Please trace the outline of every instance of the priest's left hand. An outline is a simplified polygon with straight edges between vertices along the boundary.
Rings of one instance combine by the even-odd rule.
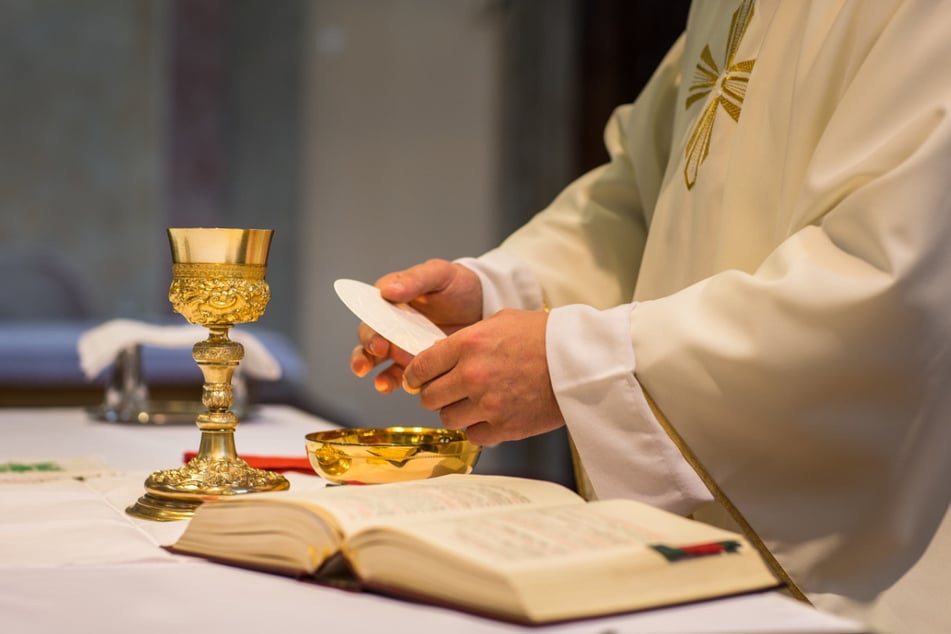
[[[442,424],[449,429],[466,429],[469,439],[476,444],[485,445],[528,437],[556,429],[565,423],[554,396],[548,371],[545,342],[547,314],[543,312],[507,309],[456,332],[417,355],[405,369],[403,377],[405,387],[412,392],[419,390],[420,403],[426,410],[439,411]]]

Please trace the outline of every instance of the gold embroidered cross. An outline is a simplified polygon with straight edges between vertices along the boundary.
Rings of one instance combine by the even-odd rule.
[[[744,0],[732,16],[722,71],[715,61],[708,44],[704,48],[695,69],[694,79],[688,91],[685,108],[689,109],[691,105],[715,92],[714,98],[709,100],[693,129],[686,145],[684,175],[687,188],[691,189],[696,181],[699,169],[709,153],[711,136],[718,109],[720,105],[734,121],[738,122],[749,78],[756,60],[734,61],[742,39],[752,19],[754,11],[754,0]]]

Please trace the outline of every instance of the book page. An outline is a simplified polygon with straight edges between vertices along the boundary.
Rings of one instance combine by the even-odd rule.
[[[539,512],[496,515],[482,519],[477,523],[457,524],[453,533],[455,539],[487,556],[503,561],[513,562],[582,553],[633,545],[640,546],[663,540],[661,535],[633,521],[584,512],[585,509],[572,506]]]
[[[754,550],[744,545],[741,536],[629,500],[610,500],[560,506],[506,508],[465,516],[449,516],[416,522],[369,527],[349,539],[351,563],[360,578],[370,587],[500,615],[528,622],[543,622],[631,610],[775,586],[777,582]]]
[[[609,500],[559,507],[535,507],[500,509],[496,512],[463,518],[448,517],[442,520],[406,526],[406,532],[414,540],[453,544],[453,550],[463,552],[464,556],[505,566],[555,557],[589,556],[598,552],[639,549],[655,545],[681,546],[737,537],[734,533],[696,522],[629,500]],[[353,546],[357,549],[370,533],[365,533]]]
[[[384,485],[351,486],[333,487],[298,496],[288,491],[281,498],[332,515],[344,532],[348,533],[372,524],[440,515],[462,515],[491,509],[531,505],[546,505],[571,503],[584,504],[583,499],[571,490],[551,482],[501,476],[451,475],[433,479]]]

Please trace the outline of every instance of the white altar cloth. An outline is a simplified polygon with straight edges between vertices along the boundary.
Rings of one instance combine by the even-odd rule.
[[[178,631],[243,633],[292,631],[325,632],[447,632],[466,634],[521,632],[571,634],[689,634],[841,633],[866,631],[854,624],[819,612],[777,593],[762,593],[646,612],[534,628],[520,627],[450,610],[363,593],[354,593],[168,553],[160,547],[176,540],[186,522],[153,522],[130,517],[123,511],[143,493],[143,481],[151,471],[179,466],[184,452],[197,449],[200,433],[194,425],[148,426],[93,421],[80,409],[0,409],[0,462],[95,457],[116,471],[83,480],[64,479],[42,482],[0,483],[0,632],[81,632],[146,634]],[[247,455],[304,456],[303,435],[333,424],[285,406],[264,406],[252,422],[241,424],[235,434],[238,453]],[[289,473],[292,488],[324,485],[316,476]]]

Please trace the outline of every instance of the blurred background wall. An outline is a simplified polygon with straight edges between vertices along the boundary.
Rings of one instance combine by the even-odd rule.
[[[346,425],[439,424],[408,395],[377,396],[370,380],[357,380],[347,369],[357,323],[332,293],[332,280],[345,276],[367,281],[430,257],[452,258],[483,253],[543,206],[571,179],[604,160],[600,131],[614,106],[633,98],[685,23],[686,0],[195,0],[0,0],[0,261],[4,266],[0,328],[38,322],[96,322],[115,317],[176,321],[166,300],[170,263],[164,229],[169,226],[233,226],[275,228],[268,273],[273,299],[261,321],[247,327],[283,335],[300,356],[304,368],[290,401]],[[563,432],[486,451],[481,470],[569,479]]]

